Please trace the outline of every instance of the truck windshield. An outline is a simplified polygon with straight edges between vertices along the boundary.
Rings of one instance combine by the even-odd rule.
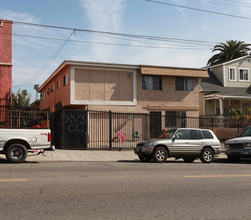
[[[251,136],[251,127],[246,127],[248,128],[244,128],[238,136],[238,137],[242,137]]]
[[[171,139],[174,134],[175,133],[177,129],[170,129],[172,130],[168,130],[162,134],[159,138]]]

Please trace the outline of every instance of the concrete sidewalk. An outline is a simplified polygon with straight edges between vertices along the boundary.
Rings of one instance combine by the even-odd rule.
[[[53,152],[51,151],[47,151],[45,152],[45,156],[41,154],[39,155],[33,156],[29,156],[27,157],[27,161],[38,161],[36,162],[43,161],[136,161],[134,160],[139,161],[138,157],[134,152],[133,150],[123,150],[119,151],[115,150],[110,151],[108,150],[64,150],[58,149]],[[215,155],[215,158],[226,159],[226,154],[222,153],[218,155]],[[171,160],[175,160],[175,158],[168,158],[169,162]],[[183,159],[179,159],[182,160],[183,162]]]
[[[34,156],[28,156],[26,160],[29,161],[117,161],[130,160],[130,161],[134,160],[138,160],[138,156],[135,154],[133,150],[120,150],[122,151],[114,150],[111,151],[107,150],[65,150],[57,149],[53,152],[54,151],[46,151],[43,156],[42,154]]]

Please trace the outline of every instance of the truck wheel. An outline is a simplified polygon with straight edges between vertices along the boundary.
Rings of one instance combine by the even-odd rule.
[[[143,162],[150,162],[152,158],[151,156],[145,156],[139,155],[141,156],[138,156],[140,161]]]
[[[166,149],[162,147],[157,147],[154,151],[153,155],[153,159],[155,162],[162,163],[166,161],[168,156],[168,153]]]
[[[27,156],[27,149],[24,145],[20,144],[13,144],[9,146],[6,151],[6,157],[9,162],[16,163],[20,163],[24,162]]]
[[[232,163],[238,163],[240,161],[240,157],[238,156],[228,155],[228,161]]]
[[[214,157],[214,153],[210,148],[207,148],[203,149],[200,156],[200,160],[204,163],[211,163],[213,161]]]

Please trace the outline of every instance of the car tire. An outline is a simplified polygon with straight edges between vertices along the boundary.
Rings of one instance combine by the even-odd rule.
[[[214,158],[214,154],[213,150],[209,148],[204,148],[206,149],[203,149],[200,156],[200,160],[204,163],[210,163],[212,162]]]
[[[6,151],[6,157],[9,162],[14,163],[20,163],[24,162],[27,157],[27,149],[24,145],[20,144],[13,144],[9,146]]]
[[[157,147],[154,151],[153,156],[153,160],[158,163],[163,163],[167,160],[168,156],[168,152],[167,151],[164,147]]]
[[[187,163],[193,163],[196,158],[194,157],[184,157],[183,160]]]
[[[240,161],[240,157],[238,156],[228,155],[227,158],[228,156],[228,161],[232,163],[238,163]]]
[[[143,162],[150,162],[152,158],[151,156],[145,156],[139,155],[141,156],[138,156],[140,161]]]

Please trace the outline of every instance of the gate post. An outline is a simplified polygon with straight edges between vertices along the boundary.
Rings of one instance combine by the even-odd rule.
[[[109,114],[109,150],[112,150],[112,113],[110,109]]]

